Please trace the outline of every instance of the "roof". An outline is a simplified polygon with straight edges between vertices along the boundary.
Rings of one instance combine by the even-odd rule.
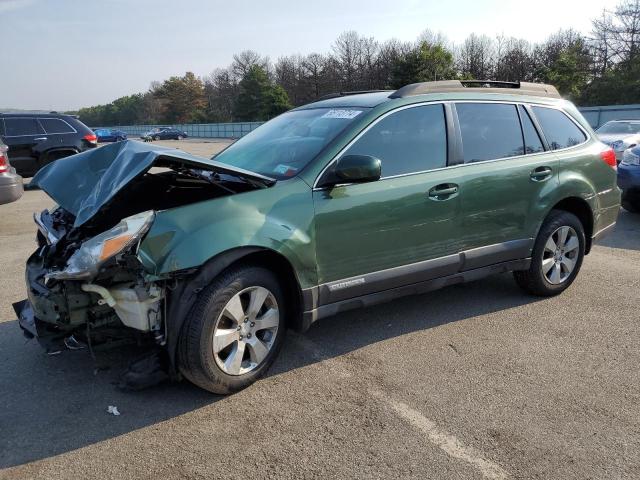
[[[520,82],[510,82],[486,80],[446,80],[444,81],[439,81],[416,83],[404,86],[390,95],[390,98],[404,98],[418,95],[444,93],[493,93],[515,95],[523,95],[553,98],[562,98],[554,86],[540,83]]]
[[[71,117],[72,118],[77,118],[77,116],[68,114],[60,113],[36,113],[32,112],[14,113],[4,113],[0,112],[0,116],[5,117],[17,117],[21,118],[26,117],[49,118],[61,118],[59,117],[67,118]]]
[[[515,95],[521,95],[559,99],[562,98],[555,87],[548,84],[524,82],[511,82],[487,80],[446,80],[409,84],[395,91],[390,90],[336,93],[322,98],[315,102],[299,107],[301,109],[347,107],[374,107],[390,100],[404,98],[420,95],[450,93],[500,94]]]
[[[359,92],[339,94],[332,98],[321,99],[315,102],[299,107],[299,109],[328,108],[343,107],[364,107],[371,108],[390,100],[389,95],[393,93],[392,89],[387,91]]]

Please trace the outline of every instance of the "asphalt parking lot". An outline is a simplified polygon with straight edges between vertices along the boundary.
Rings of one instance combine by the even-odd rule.
[[[19,202],[0,206],[0,479],[138,478],[432,478],[463,479],[480,478],[609,479],[638,478],[640,470],[640,217],[622,210],[615,231],[592,250],[575,284],[561,296],[543,300],[523,294],[507,274],[322,320],[304,335],[290,333],[280,356],[266,378],[234,396],[217,397],[185,383],[167,384],[136,393],[124,393],[112,384],[136,351],[126,349],[98,354],[95,363],[85,350],[47,357],[35,342],[23,339],[10,303],[24,299],[23,264],[35,246],[32,213],[52,205],[41,191],[28,191]],[[227,142],[156,142],[210,157]],[[106,413],[109,405],[118,406],[120,417]]]

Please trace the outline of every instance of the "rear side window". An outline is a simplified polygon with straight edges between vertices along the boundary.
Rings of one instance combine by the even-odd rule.
[[[54,118],[40,118],[39,120],[45,131],[49,134],[74,133],[74,130],[69,124],[62,120]]]
[[[528,113],[523,106],[518,106],[522,125],[525,144],[525,150],[527,154],[537,153],[544,151],[544,148],[538,133],[535,128],[531,119]]]
[[[391,114],[380,121],[372,127],[344,153],[348,154],[369,155],[380,159],[382,163],[382,177],[386,177],[418,172],[445,167],[447,154],[447,139],[443,105],[438,104],[407,108]]]
[[[7,118],[5,118],[6,137],[14,136],[37,135],[46,133],[35,118]]]
[[[537,119],[552,150],[562,149],[577,145],[586,141],[586,135],[579,129],[575,123],[568,118],[566,114],[559,110],[550,108],[538,107],[532,107],[532,108]]]
[[[469,163],[481,161],[522,155],[524,151],[523,136],[517,111],[515,105],[505,104],[460,103],[456,106],[461,132],[463,146],[464,162]]]

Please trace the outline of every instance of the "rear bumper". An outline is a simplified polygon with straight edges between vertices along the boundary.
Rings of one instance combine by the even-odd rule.
[[[23,194],[23,181],[21,176],[15,173],[13,169],[10,172],[0,173],[0,204],[6,204],[18,200]]]

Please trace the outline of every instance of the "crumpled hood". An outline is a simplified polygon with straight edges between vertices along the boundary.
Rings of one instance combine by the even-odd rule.
[[[89,220],[119,192],[133,180],[146,172],[161,159],[183,164],[188,167],[198,168],[235,175],[269,184],[276,183],[273,179],[212,160],[192,155],[176,149],[146,144],[141,142],[128,140],[93,149],[55,161],[39,170],[30,183],[30,187],[38,187],[44,191],[60,206],[75,216],[74,227],[79,227]]]

